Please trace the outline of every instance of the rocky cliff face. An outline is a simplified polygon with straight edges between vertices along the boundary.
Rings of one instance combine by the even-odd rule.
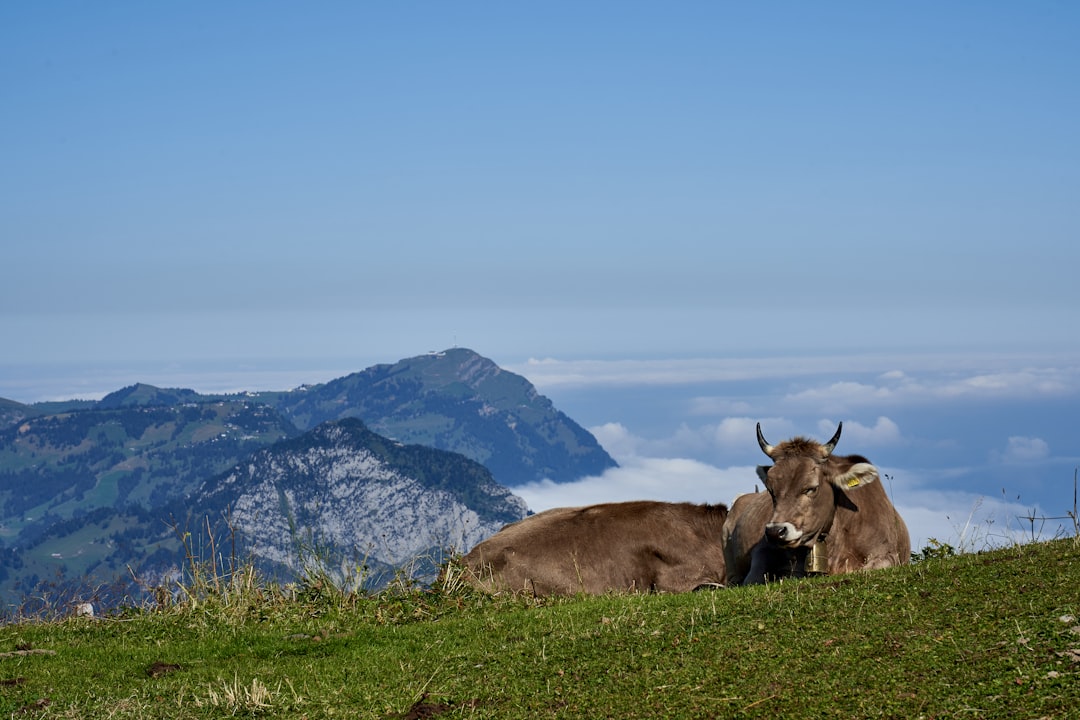
[[[372,569],[433,564],[448,549],[465,551],[506,524],[527,515],[525,502],[494,481],[486,468],[461,456],[424,447],[402,445],[376,435],[355,419],[323,424],[307,435],[259,452],[229,472],[207,483],[194,502],[206,512],[224,512],[246,551],[265,564],[295,572],[314,561],[324,568],[346,572],[362,565]]]

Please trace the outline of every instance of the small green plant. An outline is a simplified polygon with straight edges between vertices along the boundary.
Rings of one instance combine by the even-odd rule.
[[[918,552],[911,552],[911,561],[915,563],[931,559],[941,559],[955,556],[957,554],[955,549],[952,545],[931,537],[923,548]]]
[[[1067,516],[1071,519],[1073,526],[1073,530],[1074,542],[1080,542],[1080,513],[1078,513],[1078,473],[1080,473],[1080,468],[1074,468],[1074,497],[1072,510],[1067,512]]]
[[[196,696],[192,703],[196,708],[207,708],[233,716],[240,715],[273,714],[290,710],[298,707],[304,702],[287,679],[278,682],[275,688],[271,689],[257,678],[253,678],[249,684],[242,683],[235,675],[231,682],[223,680],[207,689],[204,697]]]

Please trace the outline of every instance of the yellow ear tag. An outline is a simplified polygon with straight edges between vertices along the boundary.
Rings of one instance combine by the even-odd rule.
[[[860,481],[857,477],[853,477],[848,479],[846,483],[848,488],[852,488],[856,487],[860,485]]]

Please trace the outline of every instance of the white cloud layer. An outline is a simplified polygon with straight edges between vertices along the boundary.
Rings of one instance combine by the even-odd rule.
[[[1009,354],[989,354],[981,356],[942,353],[938,354],[877,354],[855,355],[625,360],[588,360],[530,359],[522,364],[505,364],[506,368],[525,376],[539,388],[562,386],[676,385],[770,379],[787,379],[820,375],[868,374],[875,376],[876,383],[842,381],[794,392],[789,397],[793,400],[817,401],[839,397],[851,402],[872,403],[908,398],[935,398],[974,395],[1048,394],[1076,391],[1080,386],[1080,357],[1058,354],[1050,356]]]
[[[1048,443],[1043,439],[1031,437],[1012,436],[1008,438],[1006,448],[1001,452],[996,454],[995,460],[1010,464],[1038,462],[1047,459],[1050,455],[1050,449]]]
[[[525,376],[539,387],[601,385],[678,385],[708,382],[740,381],[767,378],[801,376],[845,368],[864,372],[867,366],[877,367],[885,358],[868,357],[857,360],[850,358],[824,357],[804,358],[773,357],[769,358],[705,358],[683,359],[609,360],[561,360],[553,358],[538,359],[532,358],[522,365],[506,367]]]
[[[1077,392],[1080,387],[1080,372],[1075,368],[1061,368],[1043,367],[1006,372],[984,373],[972,372],[959,376],[951,373],[944,375],[929,374],[916,378],[902,371],[889,371],[878,376],[873,383],[850,381],[843,381],[813,386],[784,396],[784,405],[790,407],[808,407],[827,412],[835,412],[867,407],[880,407],[930,403],[945,400],[1049,397]]]
[[[584,478],[576,482],[559,484],[546,480],[512,488],[514,492],[526,500],[529,508],[537,512],[554,507],[589,505],[598,503],[648,499],[676,502],[692,502],[729,503],[737,495],[754,489],[755,471],[752,466],[722,469],[694,460],[679,458],[636,458],[620,467],[606,471],[603,475]]]
[[[623,423],[611,422],[588,429],[603,447],[622,464],[632,463],[642,458],[655,458],[690,457],[725,464],[725,458],[744,460],[750,455],[757,461],[759,454],[755,441],[757,419],[744,416],[722,418],[718,423],[708,423],[691,426],[685,422],[681,423],[669,435],[647,438],[634,434]],[[856,421],[844,420],[843,435],[845,446],[871,449],[906,445],[907,441],[898,424],[888,417],[881,415],[873,425],[865,425]],[[798,434],[798,429],[791,420],[779,416],[760,419],[766,440],[776,443]],[[821,440],[831,437],[838,427],[835,420],[823,419],[818,422],[817,437]]]
[[[880,416],[873,426],[867,426],[855,421],[844,421],[843,436],[846,445],[853,446],[879,447],[899,445],[904,442],[899,426],[888,417]],[[822,438],[830,437],[837,427],[837,423],[827,420],[822,420],[819,424],[819,428]]]

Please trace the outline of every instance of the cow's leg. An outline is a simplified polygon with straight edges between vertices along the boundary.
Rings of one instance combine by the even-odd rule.
[[[805,563],[810,548],[804,547],[793,549],[776,548],[764,538],[754,546],[751,552],[751,567],[742,584],[759,584],[787,577],[805,577]]]
[[[770,553],[765,540],[763,539],[752,548],[750,555],[751,559],[750,568],[742,580],[742,585],[763,584],[766,582],[769,572],[769,557]]]

